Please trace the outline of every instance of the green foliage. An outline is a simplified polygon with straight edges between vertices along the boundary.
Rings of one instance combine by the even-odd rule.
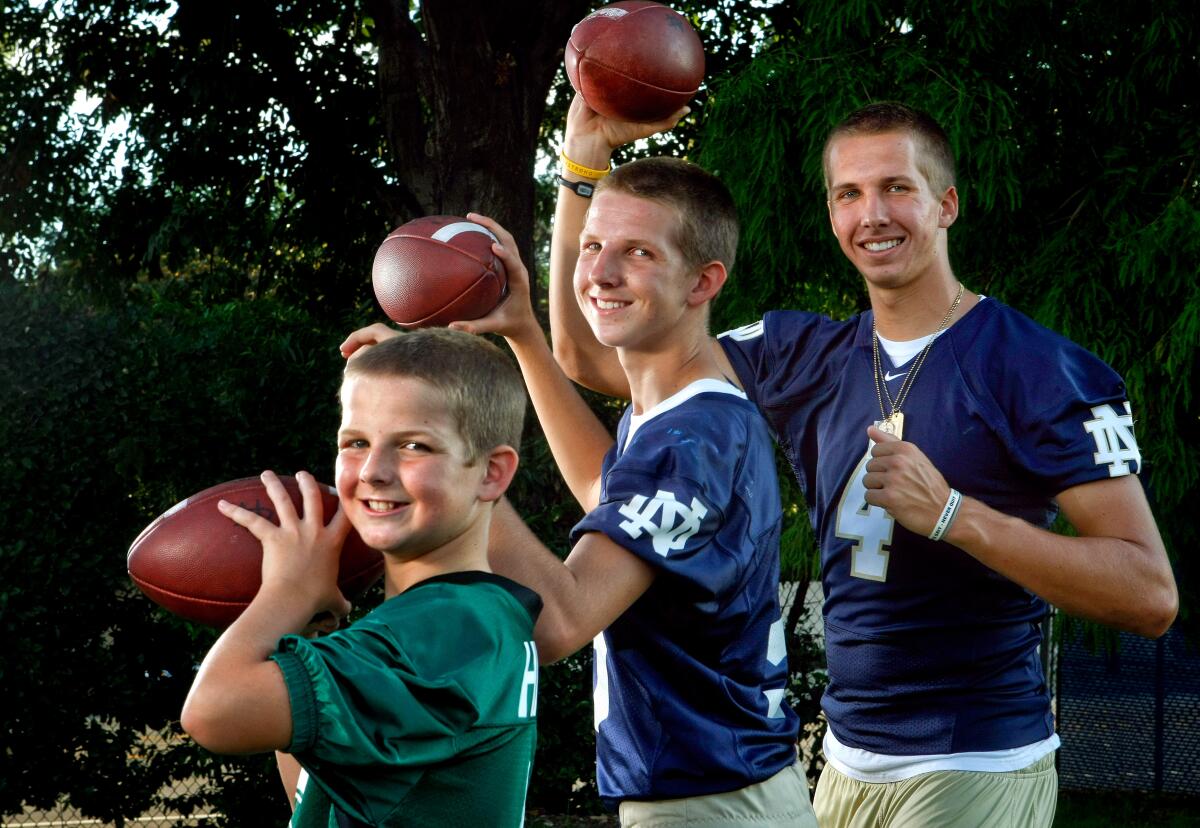
[[[0,66],[0,110],[6,113],[0,139],[14,166],[29,175],[0,184],[0,238],[11,244],[10,271],[26,278],[50,276],[119,297],[136,279],[184,279],[210,303],[290,287],[293,300],[333,292],[348,305],[367,300],[361,273],[368,272],[373,246],[389,227],[363,172],[384,152],[368,39],[352,6],[336,4],[269,7],[258,4],[137,2],[113,4],[80,0],[66,3],[25,4],[6,19],[6,39],[16,59]]]
[[[592,696],[592,655],[589,647],[555,664],[542,667],[539,679],[538,744],[527,803],[548,813],[589,815],[602,813],[596,781],[595,756],[595,738]]]
[[[183,280],[209,303],[270,294],[321,315],[371,306],[368,275],[375,249],[389,229],[419,215],[481,210],[504,221],[526,250],[532,227],[534,150],[547,90],[563,58],[557,48],[586,7],[584,0],[468,0],[419,8],[373,0],[349,4],[327,0],[274,4],[202,0],[65,0],[6,5],[0,46],[0,272],[104,291],[107,301],[118,301],[136,280]]]
[[[862,1],[787,4],[796,18],[754,62],[714,82],[697,160],[729,182],[742,215],[744,232],[737,268],[715,313],[717,329],[750,322],[771,308],[800,307],[842,318],[867,306],[863,283],[841,254],[828,224],[821,167],[822,146],[828,129],[852,110],[873,100],[901,100],[930,112],[948,131],[958,159],[959,220],[951,230],[951,257],[957,274],[970,288],[1001,299],[1099,354],[1127,378],[1145,462],[1144,480],[1170,551],[1180,553],[1195,546],[1197,531],[1187,505],[1200,495],[1200,421],[1193,389],[1199,387],[1200,290],[1195,279],[1200,216],[1200,138],[1193,92],[1200,84],[1200,30],[1188,3],[1134,4],[1095,0],[1063,7],[1029,0],[889,3]],[[1198,598],[1196,566],[1186,554],[1174,554],[1186,608]]]
[[[0,671],[8,699],[3,725],[5,751],[0,752],[0,813],[15,811],[22,801],[49,807],[63,791],[90,816],[106,819],[136,814],[171,775],[194,765],[212,773],[216,766],[179,735],[175,722],[194,669],[213,636],[169,618],[132,587],[124,568],[124,553],[141,528],[176,501],[212,484],[272,467],[288,472],[302,467],[330,479],[340,362],[334,334],[321,330],[301,313],[264,301],[192,309],[150,294],[121,311],[98,312],[78,297],[62,296],[17,283],[0,283],[0,388],[0,437],[8,447],[0,460],[0,496],[13,505],[0,516],[0,633],[6,641]],[[252,801],[279,802],[277,783]]]

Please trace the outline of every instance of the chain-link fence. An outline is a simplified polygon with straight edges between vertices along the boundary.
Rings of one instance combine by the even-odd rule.
[[[1200,651],[1190,646],[1176,627],[1156,641],[1122,633],[1116,650],[1096,653],[1080,639],[1064,642],[1059,651],[1057,715],[1062,747],[1059,754],[1059,775],[1061,788],[1083,790],[1125,790],[1200,795],[1200,662]]]
[[[116,822],[108,822],[98,819],[84,817],[79,810],[68,805],[63,805],[49,811],[27,808],[23,813],[5,818],[0,824],[4,826],[21,826],[21,828],[75,828],[75,826],[115,826]],[[122,820],[126,826],[148,826],[148,828],[195,828],[212,825],[212,820],[220,816],[213,814],[199,814],[188,817],[159,810],[160,811]]]
[[[21,813],[0,818],[0,826],[19,826],[23,828],[73,828],[77,826],[115,826],[119,828],[123,825],[151,828],[200,828],[222,823],[222,814],[206,812],[182,814],[174,804],[213,795],[212,781],[204,777],[191,777],[166,786],[158,792],[154,804],[143,813],[112,820],[107,820],[86,816],[82,810],[64,799],[47,809],[26,806]]]
[[[16,812],[0,813],[0,826],[18,828],[93,826],[120,828],[131,826],[214,828],[249,825],[281,825],[287,821],[286,797],[274,769],[274,758],[267,755],[219,757],[201,749],[180,731],[176,721],[159,730],[147,729],[128,742],[116,740],[75,748],[73,767],[63,770],[62,777],[71,776],[76,782],[45,785]],[[115,735],[121,732],[118,724],[111,722],[99,726]],[[53,802],[43,799],[45,791],[63,791]]]

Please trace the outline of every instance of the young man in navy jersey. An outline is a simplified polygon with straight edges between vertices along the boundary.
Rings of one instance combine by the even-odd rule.
[[[768,312],[760,322],[721,335],[713,352],[725,375],[736,377],[771,423],[805,493],[820,545],[830,683],[822,703],[830,724],[824,747],[827,762],[814,802],[821,826],[1050,826],[1058,793],[1053,755],[1058,743],[1037,648],[1048,606],[1149,637],[1163,634],[1174,619],[1179,599],[1159,533],[1137,477],[1141,464],[1126,390],[1118,374],[1089,352],[1002,304],[964,289],[949,265],[948,230],[959,213],[952,152],[941,128],[927,116],[898,103],[864,106],[831,132],[824,155],[829,215],[841,248],[866,281],[872,311],[841,322],[804,312]],[[569,255],[552,264],[552,330],[556,357],[573,380],[617,397],[628,393],[611,353],[589,338],[581,318],[563,298],[571,263]],[[582,165],[606,167],[620,130],[593,113],[571,109],[564,150]],[[554,245],[560,252],[573,229],[560,195]],[[1059,509],[1078,531],[1076,538],[1047,531]]]
[[[614,441],[555,362],[530,305],[528,276],[509,233],[485,216],[468,215],[494,232],[509,278],[510,298],[486,319],[454,324],[458,329],[502,333],[514,350],[550,447],[568,485],[588,515],[572,530],[573,549],[564,563],[546,549],[506,554],[510,542],[535,543],[513,512],[494,525],[492,567],[539,592],[545,605],[535,632],[539,655],[549,663],[594,641],[598,788],[607,805],[618,809],[623,826],[736,826],[816,828],[805,774],[796,752],[798,720],[784,698],[788,678],[783,623],[778,599],[780,510],[773,446],[766,424],[745,395],[723,376],[708,337],[709,304],[723,286],[737,250],[738,224],[731,196],[714,176],[682,160],[659,158],[636,161],[612,172],[593,170],[595,191],[566,191],[588,217],[572,228],[573,294],[593,336],[616,353],[633,394]],[[390,336],[384,325],[353,333],[344,351]]]

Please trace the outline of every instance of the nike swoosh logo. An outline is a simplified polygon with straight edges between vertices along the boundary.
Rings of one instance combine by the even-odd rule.
[[[908,373],[907,371],[899,373],[893,375],[889,372],[885,373],[884,376],[885,382],[890,382],[898,378],[903,376]]]

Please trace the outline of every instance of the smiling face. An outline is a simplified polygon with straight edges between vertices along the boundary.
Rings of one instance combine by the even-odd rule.
[[[619,191],[599,192],[590,206],[581,238],[574,279],[577,301],[597,340],[610,347],[653,350],[686,310],[699,304],[690,296],[695,280],[677,240],[679,221],[676,211],[665,204]]]
[[[371,547],[409,560],[450,544],[486,523],[491,503],[504,489],[494,492],[488,481],[488,458],[469,463],[470,453],[440,390],[425,381],[410,377],[366,375],[349,375],[341,389],[342,414],[336,465],[336,486],[342,507],[360,536]]]
[[[951,278],[946,231],[957,217],[958,197],[953,185],[938,193],[921,170],[920,143],[910,132],[894,131],[875,134],[853,134],[836,138],[828,148],[826,173],[829,184],[829,211],[833,229],[843,252],[868,282],[869,288],[892,289],[910,286],[927,277],[930,282]]]

